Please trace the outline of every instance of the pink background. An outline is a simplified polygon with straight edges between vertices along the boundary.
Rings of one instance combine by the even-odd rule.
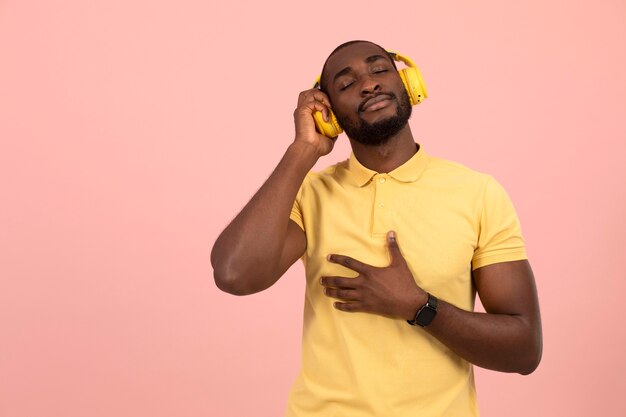
[[[0,11],[0,417],[165,416],[282,416],[288,390],[298,370],[303,290],[302,265],[295,265],[277,285],[262,294],[240,298],[220,293],[213,284],[209,253],[214,239],[270,173],[293,136],[292,114],[299,92],[311,85],[328,53],[343,40],[366,38],[414,58],[424,74],[431,98],[416,108],[410,126],[428,152],[492,174],[506,187],[518,209],[539,288],[545,339],[543,363],[528,377],[477,370],[482,416],[553,416],[626,415],[626,335],[624,322],[626,235],[626,3],[622,0],[544,1],[342,1],[294,2],[63,0],[55,1],[3,0]],[[348,157],[349,147],[344,137],[320,167]]]

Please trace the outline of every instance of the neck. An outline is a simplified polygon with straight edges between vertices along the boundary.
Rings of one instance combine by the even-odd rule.
[[[416,153],[418,149],[413,138],[409,125],[407,124],[402,130],[388,140],[383,144],[375,146],[365,145],[350,139],[353,152],[358,161],[364,166],[379,173],[387,173],[402,165],[407,161]]]

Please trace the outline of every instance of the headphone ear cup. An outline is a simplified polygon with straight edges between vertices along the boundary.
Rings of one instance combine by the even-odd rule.
[[[339,124],[333,112],[329,110],[329,122],[325,121],[321,112],[317,111],[313,113],[314,120],[316,125],[316,128],[318,132],[330,138],[335,138],[344,131]]]
[[[428,94],[423,80],[421,74],[417,68],[413,67],[409,67],[398,71],[410,99],[411,105],[415,105],[421,103],[424,99],[428,97]]]

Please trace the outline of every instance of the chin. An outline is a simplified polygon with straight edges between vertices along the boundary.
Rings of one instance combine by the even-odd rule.
[[[396,101],[391,105],[375,111],[358,113],[356,122],[349,120],[336,113],[339,123],[343,128],[349,138],[359,143],[366,145],[377,146],[387,143],[389,139],[405,128],[412,113],[412,108],[407,95],[404,100]]]
[[[385,144],[394,136],[407,126],[408,119],[400,118],[396,116],[383,119],[371,124],[364,123],[355,129],[346,130],[346,134],[353,140],[364,145],[373,146],[377,146]]]

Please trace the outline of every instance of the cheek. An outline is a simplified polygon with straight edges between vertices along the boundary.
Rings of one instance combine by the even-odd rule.
[[[353,111],[351,112],[346,112],[344,108],[344,111],[338,110],[340,111],[334,110],[335,114],[340,124],[345,130],[347,126],[358,127],[362,122],[362,121],[357,113]]]
[[[332,109],[335,114],[339,117],[353,121],[358,120],[358,108],[359,104],[358,102],[354,103],[351,101],[342,98],[340,99],[336,98],[331,101],[333,107]]]

